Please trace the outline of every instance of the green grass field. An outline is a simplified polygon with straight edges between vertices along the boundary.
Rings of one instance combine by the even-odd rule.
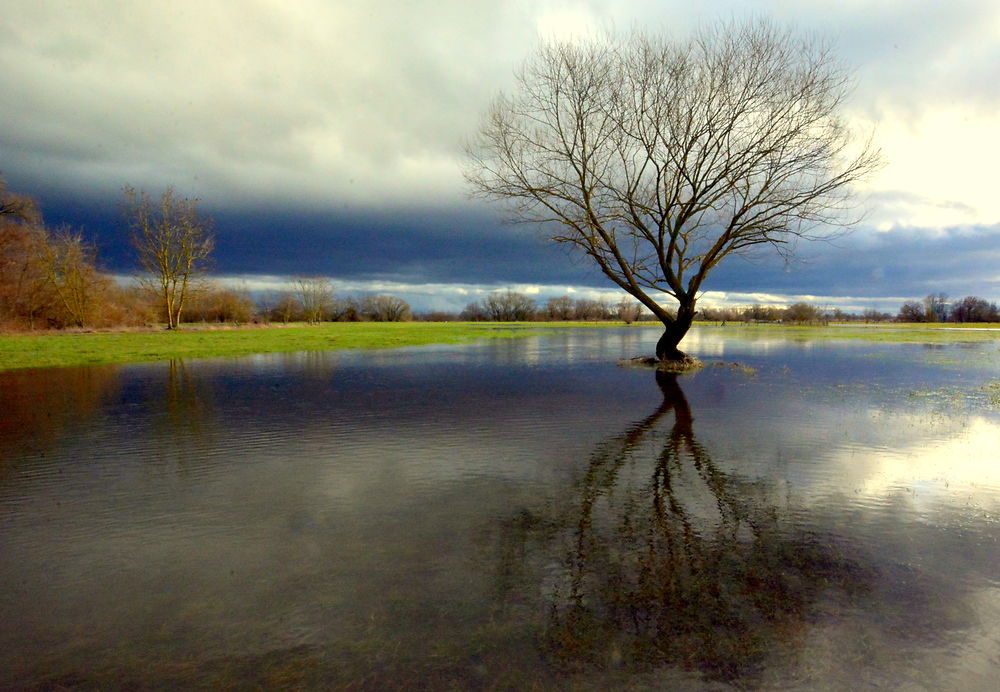
[[[300,325],[226,329],[186,328],[173,332],[165,330],[85,333],[61,333],[0,335],[0,371],[25,368],[123,363],[185,358],[234,357],[258,353],[386,348],[443,343],[459,343],[484,338],[508,338],[526,334],[533,325],[502,325],[490,323],[410,323],[332,323],[312,326]]]
[[[165,360],[179,358],[235,357],[257,353],[357,349],[379,349],[442,343],[460,343],[486,338],[513,338],[536,334],[541,330],[554,328],[619,326],[623,323],[444,323],[411,322],[407,323],[332,323],[312,326],[298,325],[257,328],[188,328],[173,332],[167,330],[82,333],[0,334],[0,371],[27,368],[89,365]],[[944,329],[939,325],[820,326],[754,325],[706,323],[697,326],[702,329],[721,329],[739,335],[770,335],[794,339],[858,339],[886,342],[939,343],[1000,340],[1000,332],[973,328]],[[644,323],[640,328],[657,329],[657,323]]]

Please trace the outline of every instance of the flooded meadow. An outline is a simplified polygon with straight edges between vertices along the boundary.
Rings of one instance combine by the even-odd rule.
[[[1000,660],[1000,341],[927,345],[803,338],[697,326],[681,346],[707,363],[701,371],[680,375],[617,366],[618,359],[652,352],[658,330],[641,328],[567,329],[524,338],[379,351],[318,352],[0,373],[0,687],[26,689],[296,688],[317,689],[995,689]]]

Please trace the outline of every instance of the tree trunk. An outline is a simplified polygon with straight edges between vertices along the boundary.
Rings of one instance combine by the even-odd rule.
[[[693,300],[690,304],[683,303],[679,306],[676,319],[669,322],[664,321],[665,331],[658,341],[656,348],[656,359],[662,361],[684,361],[689,357],[677,347],[688,331],[693,321],[695,312]]]

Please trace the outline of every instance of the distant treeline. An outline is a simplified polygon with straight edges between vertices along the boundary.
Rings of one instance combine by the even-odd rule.
[[[154,267],[125,287],[98,269],[95,250],[78,231],[67,228],[51,229],[44,224],[32,198],[8,192],[0,178],[0,329],[17,330],[167,325],[171,310],[179,323],[241,323],[422,320],[433,321],[620,321],[627,323],[656,319],[630,296],[619,300],[555,297],[540,303],[529,295],[508,290],[491,292],[458,313],[437,311],[415,315],[405,300],[389,295],[338,297],[328,278],[299,276],[288,290],[251,293],[248,289],[232,288],[194,270],[213,248],[209,220],[196,214],[195,200],[177,199],[168,188],[158,205],[174,214],[158,217],[156,205],[143,193],[126,188],[126,199],[132,203],[133,242],[139,267]],[[940,292],[919,300],[906,301],[895,315],[870,309],[853,314],[801,302],[785,307],[756,304],[742,307],[702,307],[696,318],[704,321],[812,323],[845,322],[1000,322],[997,305],[974,295],[951,301]],[[168,258],[190,269],[182,275],[156,275],[155,268]],[[201,243],[203,257],[183,257],[183,250],[192,246],[192,239]],[[180,216],[186,221],[171,228],[165,219]],[[178,243],[177,228],[187,233]]]
[[[897,316],[898,321],[913,322],[991,323],[1000,322],[1000,312],[996,304],[975,296],[967,296],[951,302],[946,293],[930,294],[922,300],[907,301],[901,307]]]
[[[832,322],[1000,322],[1000,312],[995,304],[972,295],[950,303],[946,294],[935,294],[924,299],[905,302],[896,314],[869,309],[857,313],[800,302],[787,306],[756,304],[741,306],[700,308],[696,318],[701,321],[756,323],[826,324]],[[551,298],[542,304],[523,294],[508,291],[493,293],[475,303],[471,303],[459,314],[433,313],[433,318],[440,320],[453,319],[473,321],[544,321],[581,320],[592,321],[613,320],[630,322],[656,319],[637,302],[627,297],[616,302],[608,300],[574,299],[567,296]]]
[[[940,293],[927,296],[922,300],[905,301],[896,314],[880,311],[873,308],[864,310],[859,313],[846,312],[838,308],[827,308],[801,302],[785,307],[780,307],[757,304],[743,307],[705,308],[699,311],[698,319],[706,321],[809,323],[850,322],[879,323],[884,322],[925,323],[938,322],[973,323],[1000,322],[1000,311],[995,304],[973,295],[949,302],[947,294]]]

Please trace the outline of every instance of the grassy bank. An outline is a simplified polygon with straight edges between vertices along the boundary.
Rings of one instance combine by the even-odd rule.
[[[166,330],[86,333],[0,334],[0,371],[26,368],[110,364],[186,358],[241,356],[257,353],[389,348],[440,343],[460,343],[486,338],[516,338],[552,328],[622,326],[615,322],[585,323],[580,322],[532,323],[334,323],[311,326],[276,326],[261,328],[186,328],[174,333]],[[854,339],[883,342],[936,343],[983,341],[1000,341],[1000,331],[979,328],[996,325],[972,325],[962,328],[947,328],[953,326],[892,324],[872,326],[798,326],[771,324],[756,325],[701,323],[696,328],[708,330],[720,329],[729,334],[744,336],[758,335],[801,340]],[[646,328],[657,329],[656,323],[644,323]]]
[[[485,338],[507,338],[526,335],[534,325],[502,325],[490,323],[335,323],[309,326],[215,329],[190,328],[172,332],[166,330],[92,333],[0,334],[0,371],[24,368],[124,363],[184,358],[199,358],[248,355],[257,353],[385,348],[443,343],[459,343]]]

